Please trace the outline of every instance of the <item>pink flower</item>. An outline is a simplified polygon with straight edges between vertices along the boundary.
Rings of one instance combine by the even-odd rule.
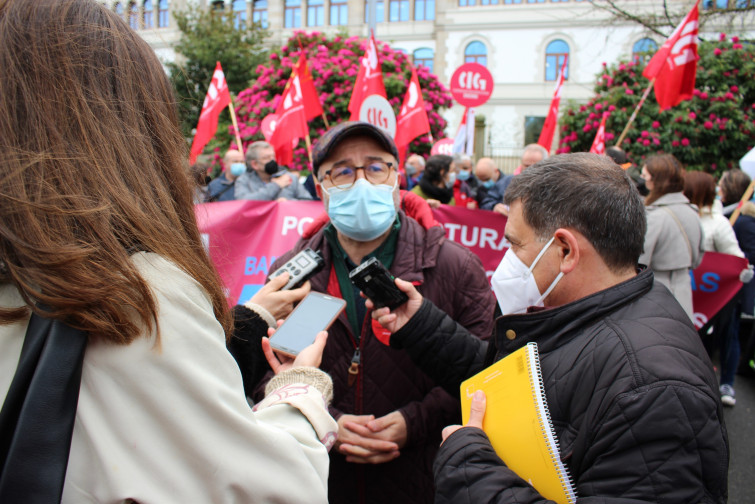
[[[732,44],[732,49],[737,50],[742,49],[744,45],[736,43],[738,44]]]
[[[634,93],[634,91],[632,89],[628,88],[625,91],[625,93],[628,95],[633,95]]]
[[[733,36],[731,39],[733,43],[738,43],[739,41],[739,37],[737,36]]]
[[[612,112],[617,109],[616,108],[614,105],[610,105],[608,108],[609,113],[610,112]]]
[[[274,60],[278,59],[278,55],[275,53],[271,53],[269,57],[270,60]]]
[[[725,33],[721,33],[719,37],[719,40],[722,41],[726,40],[726,35]]]
[[[734,99],[734,97],[733,93],[729,92],[727,92],[724,96],[725,99],[732,100]]]
[[[702,125],[707,129],[712,129],[713,127],[713,123],[711,121],[707,121]]]
[[[592,128],[590,124],[588,124],[583,127],[583,132],[589,132]]]
[[[599,103],[598,102],[595,106],[595,110],[599,111],[603,108],[603,104]]]
[[[605,133],[605,140],[608,141],[613,140],[615,137],[616,136],[612,133],[609,132]]]
[[[724,130],[726,126],[725,122],[723,122],[719,124],[719,128],[720,130]]]
[[[645,146],[649,146],[651,143],[652,142],[648,139],[646,139],[642,141],[643,145]]]
[[[673,140],[672,142],[672,146],[674,147],[678,147],[680,144],[678,140]]]
[[[696,87],[693,91],[693,96],[699,96],[700,92]]]
[[[680,117],[676,117],[674,122],[677,123],[681,122],[682,120],[682,118]]]
[[[624,64],[620,64],[618,68],[619,71],[622,71],[626,69],[626,65]]]
[[[721,49],[717,48],[715,48],[714,51],[713,50],[715,56],[720,56],[722,53]]]
[[[661,126],[659,121],[654,121],[651,126],[652,128],[656,129]]]
[[[643,130],[641,133],[641,135],[643,138],[647,138],[649,136],[649,132],[647,130]]]
[[[700,98],[703,99],[708,99],[708,94],[707,92],[703,92],[700,94]]]
[[[689,112],[688,117],[692,120],[696,119],[697,116],[696,115],[694,112]]]
[[[653,144],[656,145],[660,145],[660,140],[657,138],[653,138]]]
[[[684,137],[681,141],[681,145],[687,147],[685,146],[689,146],[690,142],[689,139],[685,138]]]

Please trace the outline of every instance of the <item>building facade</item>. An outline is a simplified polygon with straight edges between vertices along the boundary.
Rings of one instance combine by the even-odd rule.
[[[567,57],[567,79],[562,92],[562,108],[568,100],[587,101],[592,96],[595,77],[604,64],[655,50],[665,39],[635,23],[617,20],[604,10],[585,0],[376,0],[375,38],[409,54],[415,63],[427,66],[447,85],[455,69],[466,62],[477,62],[486,66],[494,77],[495,87],[491,99],[476,110],[477,117],[484,116],[483,150],[485,154],[499,156],[535,141],[549,106],[560,66]],[[271,47],[278,47],[297,31],[319,31],[331,34],[368,36],[368,0],[142,0],[138,1],[109,1],[109,5],[127,19],[155,49],[163,60],[174,60],[173,46],[180,36],[169,13],[193,3],[208,8],[223,8],[233,11],[239,28],[256,21],[269,30]],[[720,30],[755,39],[755,20],[752,12],[730,19],[726,26],[704,26],[703,38],[715,38]],[[618,2],[633,12],[660,12],[661,3],[656,0],[626,0]],[[453,136],[461,120],[463,107],[456,105],[443,114],[449,123],[448,136]],[[727,5],[727,0],[704,0],[702,9],[713,9]],[[691,8],[695,0],[669,0],[681,10]]]

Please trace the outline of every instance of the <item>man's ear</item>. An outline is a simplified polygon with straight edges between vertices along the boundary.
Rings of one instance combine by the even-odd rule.
[[[315,190],[318,197],[322,200],[322,189],[320,181],[319,181],[317,176],[313,174],[313,181],[315,185]]]
[[[580,251],[578,238],[573,231],[563,228],[558,228],[554,234],[555,239],[554,243],[559,249],[560,267],[560,271],[565,274],[572,272],[578,265],[580,258]]]

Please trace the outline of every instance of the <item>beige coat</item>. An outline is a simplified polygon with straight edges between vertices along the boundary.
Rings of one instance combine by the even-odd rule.
[[[287,388],[288,396],[274,392],[253,410],[246,401],[239,369],[226,347],[223,329],[215,317],[207,294],[189,275],[156,254],[138,253],[132,257],[142,276],[152,288],[158,305],[158,321],[161,333],[160,345],[155,345],[155,334],[147,334],[125,346],[92,341],[87,347],[84,359],[79,400],[62,500],[63,504],[136,502],[143,503],[326,503],[329,456],[325,445],[333,442],[337,425],[327,412],[322,393],[304,384]],[[0,326],[0,397],[4,398],[16,368],[26,330],[26,322]],[[15,287],[0,284],[0,307],[19,306],[23,303]]]
[[[640,257],[639,262],[648,266],[653,270],[656,280],[668,288],[690,317],[694,321],[690,270],[695,268],[701,263],[703,252],[703,238],[701,225],[697,210],[682,193],[678,192],[664,195],[647,207],[647,229],[643,253]]]

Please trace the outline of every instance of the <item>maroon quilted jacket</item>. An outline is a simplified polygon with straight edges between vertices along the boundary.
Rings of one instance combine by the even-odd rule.
[[[361,362],[357,380],[352,386],[347,385],[348,369],[357,344],[344,311],[330,329],[321,367],[332,376],[334,384],[334,398],[330,412],[337,418],[342,414],[374,414],[376,418],[400,409],[407,422],[408,440],[399,457],[388,463],[373,465],[347,463],[342,455],[332,449],[329,483],[330,504],[349,503],[432,503],[434,497],[432,473],[432,462],[440,442],[440,433],[444,426],[460,422],[458,402],[416,367],[404,350],[397,350],[380,343],[373,334],[370,318],[363,325],[361,341]],[[396,276],[415,283],[422,294],[477,336],[488,339],[492,331],[495,300],[479,259],[467,249],[445,238],[443,228],[436,226],[426,230],[415,221],[399,212],[401,227],[391,272]],[[332,253],[321,229],[310,238],[298,242],[294,249],[280,257],[272,267],[272,272],[299,251],[307,247],[320,251],[325,261],[325,266],[311,281],[313,291],[327,292],[332,268]]]

